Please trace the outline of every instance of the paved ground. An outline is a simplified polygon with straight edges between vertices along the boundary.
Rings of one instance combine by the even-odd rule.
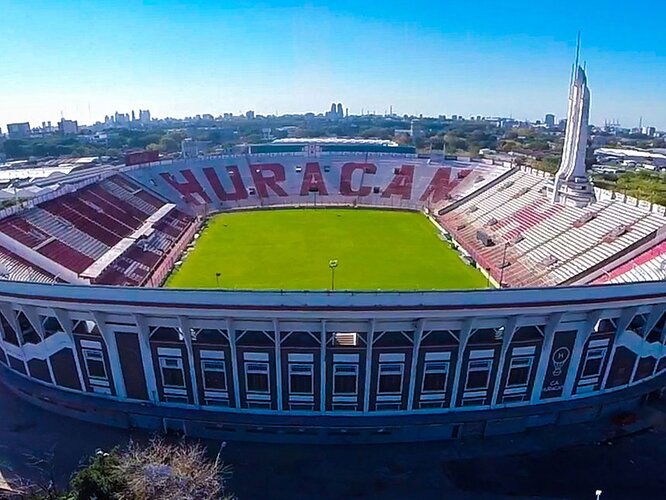
[[[653,427],[633,433],[627,428],[624,437],[607,439],[616,429],[606,421],[603,426],[573,426],[547,432],[538,432],[477,442],[456,442],[416,444],[357,446],[305,446],[228,443],[223,452],[224,461],[232,464],[234,471],[231,487],[241,499],[260,498],[482,498],[533,497],[594,499],[594,490],[603,489],[602,499],[662,497],[666,488],[663,466],[666,449],[666,422],[663,405],[644,414]],[[52,415],[18,400],[0,385],[0,470],[6,478],[16,474],[34,479],[51,475],[63,485],[81,459],[99,448],[108,449],[129,439],[147,439],[147,435],[140,433],[133,434]],[[211,453],[216,453],[221,443],[207,442]],[[34,465],[44,459],[40,471]]]

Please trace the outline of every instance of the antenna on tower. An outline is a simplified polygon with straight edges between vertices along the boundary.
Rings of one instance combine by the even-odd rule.
[[[577,68],[579,64],[580,53],[581,43],[581,32],[579,31],[578,30],[576,55],[575,66]]]
[[[571,76],[570,81],[570,85],[572,85],[576,77],[577,72],[579,63],[580,52],[581,42],[581,33],[579,29],[577,36],[577,42],[576,51],[575,62],[572,68]]]

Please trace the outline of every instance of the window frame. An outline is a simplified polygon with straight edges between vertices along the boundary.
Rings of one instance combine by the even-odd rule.
[[[200,362],[203,389],[206,391],[228,391],[228,380],[226,367],[226,363],[224,359],[218,359],[202,358]],[[224,378],[224,388],[208,387],[206,381],[206,370],[222,373]],[[218,363],[223,366],[220,368],[213,368],[215,369],[206,368],[206,363]]]
[[[586,352],[584,360],[582,366],[580,379],[582,380],[593,379],[601,376],[603,369],[604,363],[608,350],[608,346],[603,347],[598,347],[588,348]],[[593,361],[591,360],[600,360],[598,371],[598,373],[594,374],[590,374],[586,375],[585,373],[588,362]],[[594,352],[599,352],[601,356],[590,356]]]
[[[510,359],[509,366],[507,370],[506,384],[505,387],[508,388],[526,388],[529,384],[532,373],[534,362],[534,356],[515,356]],[[518,384],[514,383],[510,383],[512,369],[517,368],[524,368],[524,366],[515,366],[513,362],[523,362],[528,361],[527,368],[527,376],[525,382]]]
[[[186,376],[182,357],[173,356],[159,355],[159,363],[161,379],[162,384],[163,388],[176,389],[187,389]],[[172,385],[165,382],[164,372],[164,368],[176,370],[174,369],[179,369],[182,376],[183,384],[181,385]],[[174,361],[179,365],[175,368],[170,366],[165,366],[166,362]]]
[[[447,390],[449,376],[450,366],[450,361],[442,360],[431,360],[429,361],[425,361],[424,364],[421,388],[421,394],[446,394]],[[425,388],[426,376],[432,373],[444,373],[444,382],[442,390],[429,390]],[[440,369],[429,371],[429,366],[433,365],[444,365],[444,370]]]
[[[358,396],[359,392],[359,363],[343,362],[338,362],[333,364],[332,377],[332,396]],[[339,375],[336,371],[340,368],[347,368],[349,367],[353,368],[354,375],[355,381],[355,392],[336,392],[336,377],[339,376],[345,377],[350,375]]]
[[[404,390],[404,382],[405,362],[380,362],[377,373],[377,382],[376,393],[378,396],[397,395],[401,395]],[[396,365],[399,369],[400,378],[399,389],[400,390],[388,392],[384,392],[380,390],[382,379],[382,370]],[[383,374],[389,376],[395,376],[395,373],[391,373],[389,374]]]
[[[288,389],[290,395],[302,395],[313,396],[315,391],[314,374],[314,364],[306,362],[288,362]],[[295,372],[292,369],[296,367],[307,367],[310,380],[310,385],[311,389],[310,392],[306,392],[294,391],[292,387],[292,376]],[[298,375],[303,375],[302,373]]]
[[[479,359],[471,359],[468,361],[466,374],[464,392],[487,391],[490,387],[493,364],[493,358],[481,358]],[[470,373],[479,371],[487,371],[486,383],[484,387],[469,387]],[[482,368],[476,369],[471,366],[474,364],[479,364],[481,363],[487,365],[487,368],[481,369]]]
[[[85,367],[88,378],[91,384],[94,384],[94,382],[105,382],[108,386],[109,380],[109,370],[107,369],[105,356],[103,351],[99,349],[87,347],[82,347],[81,349]],[[93,361],[97,361],[101,362],[102,368],[104,372],[104,377],[100,377],[92,374],[89,366],[89,362],[92,358]],[[91,354],[94,354],[95,356],[99,355],[99,359],[95,359],[90,357]]]
[[[244,368],[245,388],[247,394],[271,394],[271,387],[270,366],[268,362],[262,361],[256,361],[246,360],[244,363]],[[249,374],[266,374],[266,390],[260,390],[250,389],[248,377]],[[262,370],[254,369],[250,369],[251,365],[262,365]]]

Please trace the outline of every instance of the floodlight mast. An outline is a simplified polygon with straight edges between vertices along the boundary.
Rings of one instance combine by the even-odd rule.
[[[331,270],[331,291],[335,291],[335,279],[334,281],[335,275],[335,269],[336,269],[338,265],[338,261],[339,260],[335,259],[329,261],[329,267]]]

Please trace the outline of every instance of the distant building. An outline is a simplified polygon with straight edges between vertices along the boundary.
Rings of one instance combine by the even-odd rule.
[[[125,166],[135,165],[149,163],[159,161],[159,151],[138,150],[136,151],[132,151],[125,155]]]
[[[42,128],[42,134],[50,134],[54,132],[54,129],[52,125],[51,121],[44,121],[43,120],[41,130]]]
[[[120,127],[124,127],[129,125],[130,121],[130,115],[126,113],[122,113],[116,112],[114,116],[114,122],[116,126]]]
[[[19,123],[7,124],[8,135],[9,139],[22,139],[30,137],[31,131],[30,127],[29,122]]]
[[[546,126],[550,128],[554,128],[555,126],[555,115],[551,114],[547,114],[546,113],[544,122]]]
[[[331,103],[330,111],[325,114],[325,118],[334,120],[344,118],[345,116],[344,109],[342,103]]]
[[[420,120],[413,119],[411,122],[410,134],[413,141],[425,137],[425,132],[423,124]]]
[[[139,110],[139,122],[142,124],[149,124],[151,120],[151,114],[149,110]]]
[[[255,118],[255,112],[250,110],[246,112],[246,118],[249,120],[254,120]]]
[[[65,135],[74,135],[78,134],[78,122],[74,120],[67,120],[63,118],[58,124],[58,130],[60,134]]]
[[[183,158],[197,158],[201,154],[208,150],[210,143],[207,141],[198,141],[190,138],[186,138],[181,143],[181,152]]]
[[[274,138],[271,128],[262,128],[262,140],[267,141],[273,140]]]
[[[648,126],[644,126],[643,128],[642,126],[641,133],[643,134],[652,137],[656,135],[656,128],[654,127]]]

